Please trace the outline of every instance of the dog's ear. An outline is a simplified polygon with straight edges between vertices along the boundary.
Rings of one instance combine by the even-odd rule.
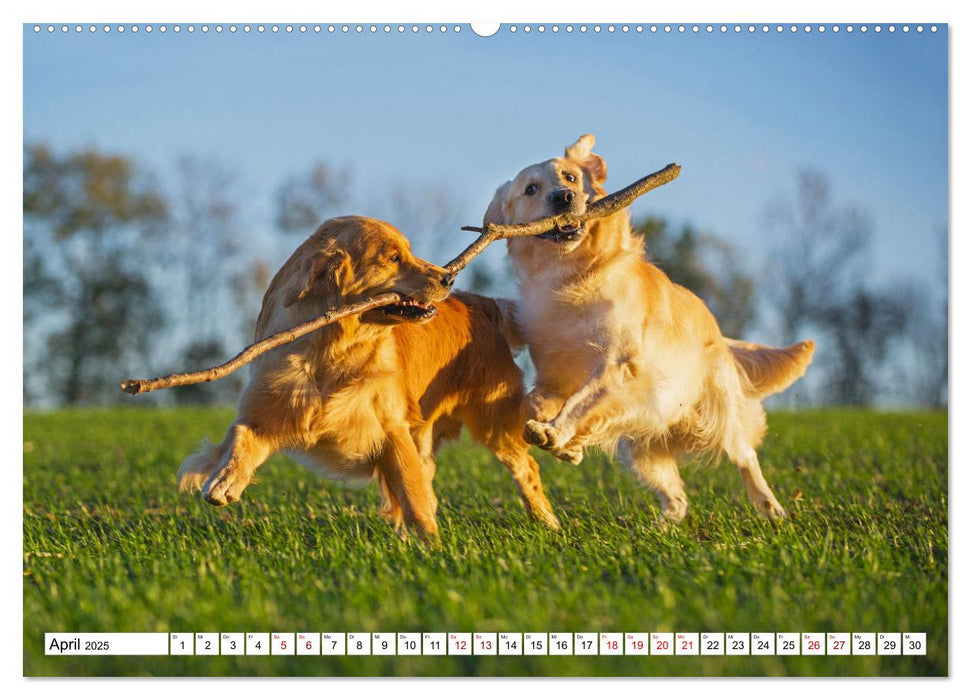
[[[607,179],[607,169],[604,159],[592,151],[595,141],[594,134],[584,134],[575,143],[565,148],[565,156],[579,164],[590,176],[591,181],[595,189],[603,195],[601,184]]]
[[[585,134],[580,137],[571,145],[566,147],[565,152],[565,157],[581,162],[592,153],[593,146],[595,145],[595,136],[592,134]]]
[[[351,273],[350,257],[345,251],[335,248],[328,250],[320,250],[305,260],[299,271],[293,278],[284,296],[283,303],[284,307],[288,307],[309,296],[325,296],[331,294],[340,294],[343,285]]]
[[[502,225],[506,223],[505,219],[504,206],[506,200],[512,183],[508,181],[497,189],[491,202],[488,207],[483,220],[484,225],[489,223]]]

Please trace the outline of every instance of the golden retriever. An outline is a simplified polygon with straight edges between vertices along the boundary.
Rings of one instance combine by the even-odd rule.
[[[207,446],[181,464],[178,474],[182,490],[199,488],[208,502],[220,506],[238,500],[260,464],[277,451],[286,450],[310,467],[338,479],[377,480],[385,500],[385,514],[429,538],[437,534],[434,451],[444,439],[456,436],[464,423],[475,439],[486,445],[511,472],[530,515],[554,529],[559,524],[543,491],[538,468],[522,435],[525,416],[523,379],[501,330],[503,319],[495,301],[472,294],[448,295],[453,279],[444,269],[413,256],[407,239],[390,224],[361,216],[329,219],[291,255],[269,285],[256,325],[257,340],[309,320],[334,307],[395,291],[408,300],[342,320],[255,359],[235,420],[220,444]]]
[[[580,463],[585,448],[597,445],[609,451],[619,447],[620,459],[659,496],[663,517],[677,522],[685,516],[688,503],[675,459],[686,453],[726,454],[739,470],[752,503],[765,517],[782,518],[786,514],[763,477],[756,452],[767,428],[761,398],[784,389],[803,375],[815,351],[812,340],[779,349],[724,338],[713,315],[698,297],[672,281],[646,257],[642,238],[633,232],[627,209],[580,226],[562,227],[534,237],[509,239],[508,250],[519,280],[521,294],[514,324],[528,348],[537,372],[536,386],[527,399],[526,439],[569,462]],[[587,134],[565,149],[565,156],[529,166],[497,190],[484,217],[486,223],[515,224],[567,212],[581,215],[589,203],[605,196],[606,164],[593,150],[594,136]]]

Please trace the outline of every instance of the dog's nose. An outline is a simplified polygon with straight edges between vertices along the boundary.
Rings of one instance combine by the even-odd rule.
[[[568,189],[559,189],[551,192],[549,196],[551,205],[557,210],[567,210],[571,205],[575,196],[575,191]]]
[[[440,281],[441,285],[447,289],[451,288],[456,278],[456,274],[452,272],[447,272],[441,277]]]

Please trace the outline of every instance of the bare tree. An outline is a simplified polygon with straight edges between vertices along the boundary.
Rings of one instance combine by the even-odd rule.
[[[240,310],[238,327],[239,331],[249,344],[254,338],[255,320],[260,309],[263,297],[273,276],[273,271],[271,267],[266,261],[259,258],[254,258],[249,261],[241,273],[236,275],[231,279],[230,284],[236,308]]]
[[[252,311],[251,318],[255,319],[263,296],[268,287],[273,275],[270,265],[264,260],[258,258],[250,261],[245,268],[243,273],[234,277],[231,282],[231,288],[237,306],[248,309]],[[248,324],[245,328],[245,335],[252,335],[252,324]]]
[[[351,178],[348,169],[336,169],[321,162],[312,165],[310,172],[287,179],[279,188],[277,194],[277,227],[281,232],[309,235],[324,221],[333,216],[335,208],[346,202]]]
[[[37,387],[36,376],[45,377],[49,385],[39,393],[70,404],[96,401],[104,397],[116,398],[113,385],[128,361],[146,351],[162,320],[145,272],[144,245],[166,219],[166,206],[153,180],[123,157],[90,150],[58,156],[41,144],[26,148],[23,193],[25,250],[24,282],[25,312],[32,327],[25,331],[25,385]]]
[[[461,203],[448,187],[440,183],[422,185],[413,183],[397,182],[390,186],[387,203],[380,207],[388,221],[408,236],[416,252],[423,257],[441,256],[447,259],[452,249],[461,250],[467,242],[459,229],[466,221],[462,220],[463,208]]]
[[[170,342],[161,346],[157,359],[160,365],[202,367],[224,360],[230,348],[238,346],[246,337],[239,332],[240,324],[236,322],[241,313],[231,289],[234,279],[246,274],[236,181],[231,171],[213,158],[182,157],[177,163],[176,172],[179,185],[171,200],[171,227],[157,255],[167,263],[160,272],[159,287],[167,291],[160,296],[167,302],[171,323],[167,331]],[[239,379],[219,384],[178,388],[172,395],[179,403],[208,403],[231,400],[239,390]],[[246,320],[252,323],[252,314]]]
[[[945,408],[948,404],[949,368],[948,359],[948,303],[946,298],[939,304],[927,298],[923,309],[913,315],[914,323],[910,336],[915,350],[915,362],[913,374],[913,397],[922,405],[934,408]]]
[[[740,337],[755,318],[754,293],[754,280],[740,269],[734,249],[725,241],[711,234],[701,234],[690,226],[685,225],[677,235],[673,234],[668,221],[655,217],[651,217],[636,226],[636,232],[642,236],[648,256],[656,264],[676,283],[682,285],[701,297],[718,320],[723,333],[730,337]]]
[[[889,352],[905,335],[912,309],[906,296],[857,288],[845,299],[836,304],[813,310],[813,317],[823,327],[832,346],[831,352],[824,353],[823,364],[828,371],[826,398],[828,402],[843,405],[872,405],[881,393],[880,378],[881,370]]]
[[[68,325],[48,335],[45,361],[62,401],[67,404],[94,403],[117,398],[114,389],[127,358],[134,359],[145,354],[150,346],[150,338],[161,327],[163,317],[145,277],[119,265],[116,260],[110,259],[101,264],[78,270],[76,274],[77,288],[64,295],[70,315]]]
[[[767,239],[777,242],[770,255],[769,277],[773,288],[768,296],[779,316],[784,343],[797,341],[818,310],[835,307],[856,287],[866,260],[864,253],[872,235],[872,224],[869,216],[856,206],[836,204],[833,200],[828,178],[819,171],[806,168],[797,173],[795,193],[774,202],[770,207],[767,218]]]
[[[390,195],[386,204],[381,208],[384,218],[404,233],[409,239],[415,252],[421,257],[439,262],[450,259],[472,241],[468,234],[461,231],[461,226],[468,222],[463,219],[465,207],[459,197],[454,194],[448,186],[440,183],[420,184],[397,182],[389,188]],[[503,292],[503,281],[509,286],[513,284],[505,271],[497,268],[494,262],[499,251],[488,251],[485,255],[474,261],[469,267],[467,273],[459,278],[458,286],[479,293]]]
[[[941,353],[941,333],[925,327],[931,317],[919,302],[923,294],[913,285],[898,283],[884,290],[868,283],[869,245],[873,230],[869,215],[857,206],[836,204],[826,177],[816,170],[799,171],[795,193],[774,203],[768,216],[769,234],[777,243],[770,257],[770,276],[774,289],[767,297],[778,314],[785,342],[794,342],[804,334],[817,336],[820,342],[815,371],[827,402],[865,406],[883,398],[926,401],[929,395],[941,394],[941,374],[946,384],[946,321],[944,325],[944,349]],[[924,361],[930,368],[930,376],[922,381],[938,387],[927,389],[924,398],[901,395],[900,386],[909,383],[903,377],[919,371],[921,362],[914,363],[914,356],[922,353],[931,357]],[[897,378],[886,382],[887,371],[896,368]]]
[[[911,301],[914,306],[909,331],[909,337],[913,353],[912,388],[913,396],[923,405],[935,408],[945,408],[948,404],[949,364],[948,312],[949,308],[948,293],[948,247],[947,232],[942,230],[937,248],[937,270],[931,279],[915,286],[910,295]]]

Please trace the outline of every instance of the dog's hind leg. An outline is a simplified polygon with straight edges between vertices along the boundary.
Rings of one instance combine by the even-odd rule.
[[[434,456],[434,448],[435,444],[434,435],[434,428],[428,425],[426,428],[415,433],[413,437],[421,459],[424,471],[425,477],[429,484],[433,482],[436,471],[436,464]],[[433,512],[437,513],[438,507],[438,500],[433,488],[431,494],[433,506]]]
[[[766,427],[764,411],[758,401],[739,399],[734,404],[734,410],[727,412],[730,416],[722,442],[722,446],[730,460],[735,464],[743,480],[749,499],[762,516],[775,520],[786,518],[786,512],[777,500],[762,473],[756,450],[761,443]]]
[[[648,441],[636,439],[624,439],[620,445],[620,458],[637,476],[642,482],[656,493],[659,499],[664,519],[678,523],[685,517],[688,507],[688,501],[675,459],[662,449],[652,449]]]
[[[750,501],[763,516],[773,520],[782,519],[787,516],[763,476],[756,451],[761,442],[766,430],[765,414],[759,401],[747,396],[737,366],[728,354],[718,363],[709,379],[711,387],[709,395],[717,398],[705,407],[706,417],[701,421],[717,428],[706,432],[720,435],[720,440],[709,446],[721,448],[736,466],[742,478]]]
[[[748,496],[753,505],[763,516],[773,520],[780,520],[786,518],[786,512],[777,500],[762,473],[756,451],[752,447],[745,445],[728,452],[730,460],[736,465],[745,485]]]
[[[430,477],[415,443],[406,427],[388,429],[387,442],[377,462],[378,475],[384,482],[393,502],[397,502],[405,526],[416,529],[423,538],[430,539],[437,537],[438,529],[435,512],[437,502]]]
[[[505,448],[500,447],[493,450],[499,460],[506,466],[517,486],[524,505],[529,516],[533,519],[553,529],[559,529],[560,524],[545,494],[540,476],[540,469],[538,464],[528,452],[528,446],[524,444],[518,449],[512,446]]]
[[[528,515],[533,519],[553,529],[559,529],[560,523],[544,492],[539,465],[529,453],[529,446],[523,439],[521,434],[525,411],[529,409],[514,396],[510,396],[503,402],[497,404],[492,416],[472,413],[466,416],[466,424],[475,439],[489,448],[510,473],[518,489]]]
[[[221,506],[238,501],[243,491],[251,483],[253,472],[276,450],[271,442],[255,433],[249,426],[241,423],[234,423],[228,431],[222,445],[224,451],[218,469],[214,469],[202,487],[203,496],[211,505]]]

